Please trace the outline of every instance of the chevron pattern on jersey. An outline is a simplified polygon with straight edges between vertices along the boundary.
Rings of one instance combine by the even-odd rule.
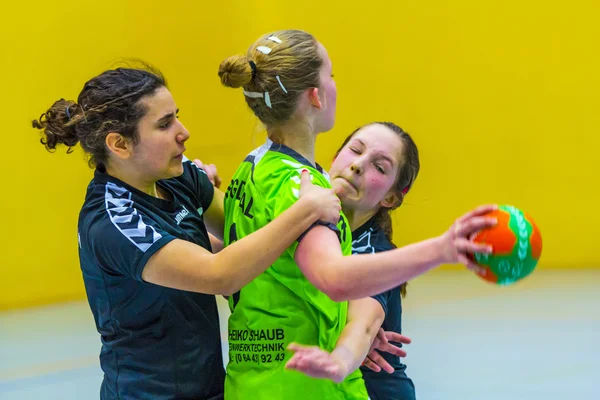
[[[131,192],[111,182],[106,183],[105,198],[105,208],[114,226],[137,247],[144,252],[154,243],[162,237],[152,226],[146,224],[136,208],[134,203],[131,199]]]

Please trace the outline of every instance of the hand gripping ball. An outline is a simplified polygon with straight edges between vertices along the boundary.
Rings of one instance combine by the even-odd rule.
[[[509,205],[501,205],[497,210],[490,212],[486,216],[497,218],[497,224],[493,227],[482,230],[475,235],[472,240],[476,242],[492,245],[492,254],[474,253],[474,260],[479,266],[483,267],[483,271],[477,272],[480,277],[487,281],[501,285],[511,284],[528,276],[535,268],[541,255],[542,245],[541,233],[532,218],[517,208]]]

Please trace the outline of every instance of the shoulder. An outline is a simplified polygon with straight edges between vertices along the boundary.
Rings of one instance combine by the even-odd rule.
[[[267,151],[260,159],[256,158],[253,162],[254,170],[254,177],[256,181],[277,180],[286,179],[294,175],[298,176],[304,166],[280,153],[272,151]]]
[[[214,186],[210,181],[205,171],[190,160],[184,156],[182,163],[183,168],[183,172],[180,176],[162,181],[169,185],[170,189],[176,192],[181,196],[192,202],[195,208],[208,208],[214,196]]]
[[[196,165],[193,161],[184,156],[182,161],[182,165],[184,170],[182,177],[192,177],[200,174],[201,175],[206,176],[206,172],[201,168]]]
[[[82,207],[79,214],[79,224],[88,228],[95,225],[100,224],[110,223],[110,216],[109,211],[123,206],[123,205],[132,203],[132,194],[126,189],[117,185],[113,182],[102,179],[94,178],[88,186],[86,196]]]
[[[204,170],[199,167],[186,157],[184,157],[182,162],[183,172],[180,176],[166,180],[169,181],[173,181],[182,183],[185,186],[189,188],[195,188],[198,184],[198,182],[210,182]]]
[[[328,174],[319,167],[315,168],[313,165],[308,165],[283,154],[276,152],[269,152],[255,168],[257,179],[264,181],[277,181],[277,187],[283,185],[296,186],[299,188],[301,179],[302,171],[306,170],[309,172],[311,181],[314,185],[330,188],[331,186]]]
[[[257,187],[258,191],[264,195],[266,199],[273,198],[279,198],[283,196],[297,199],[299,195],[301,177],[302,165],[276,152],[268,151],[262,158],[254,161],[251,179],[254,185]]]
[[[80,239],[85,238],[93,239],[95,244],[108,243],[115,245],[122,243],[127,243],[144,251],[154,243],[161,238],[161,229],[150,210],[152,204],[145,204],[143,208],[136,204],[134,195],[127,189],[113,182],[107,182],[93,188],[93,194],[88,196],[80,214],[79,227]]]

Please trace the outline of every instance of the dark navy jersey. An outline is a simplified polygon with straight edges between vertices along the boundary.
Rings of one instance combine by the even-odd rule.
[[[100,361],[104,376],[100,395],[100,399],[222,399],[224,382],[219,323],[215,296],[172,289],[145,282],[141,279],[142,272],[150,257],[172,240],[181,239],[194,243],[210,251],[211,246],[202,215],[212,201],[214,189],[204,172],[188,160],[183,159],[184,172],[181,176],[157,182],[158,187],[170,194],[170,201],[150,196],[97,169],[88,188],[84,204],[80,212],[78,228],[80,262],[88,300],[102,341]]]
[[[406,367],[397,356],[383,352],[381,354],[396,371],[392,374],[382,371],[377,373],[365,367],[361,367],[366,386],[371,400],[415,400],[415,392],[412,380],[406,376],[405,371]],[[374,217],[352,232],[353,241],[352,254],[368,254],[391,250],[395,247],[390,243]],[[401,321],[402,311],[400,287],[395,288],[372,297],[380,303],[385,313],[385,317],[382,327],[385,331],[393,331],[401,333]],[[401,346],[400,342],[394,344]]]

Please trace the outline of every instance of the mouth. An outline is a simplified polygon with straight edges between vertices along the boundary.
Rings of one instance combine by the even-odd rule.
[[[343,180],[345,182],[352,188],[357,192],[358,192],[358,190],[356,186],[349,180],[341,176],[336,177],[339,178]]]
[[[182,159],[183,157],[184,152],[185,154],[186,149],[184,148],[182,152],[178,154],[173,158],[178,159]]]

